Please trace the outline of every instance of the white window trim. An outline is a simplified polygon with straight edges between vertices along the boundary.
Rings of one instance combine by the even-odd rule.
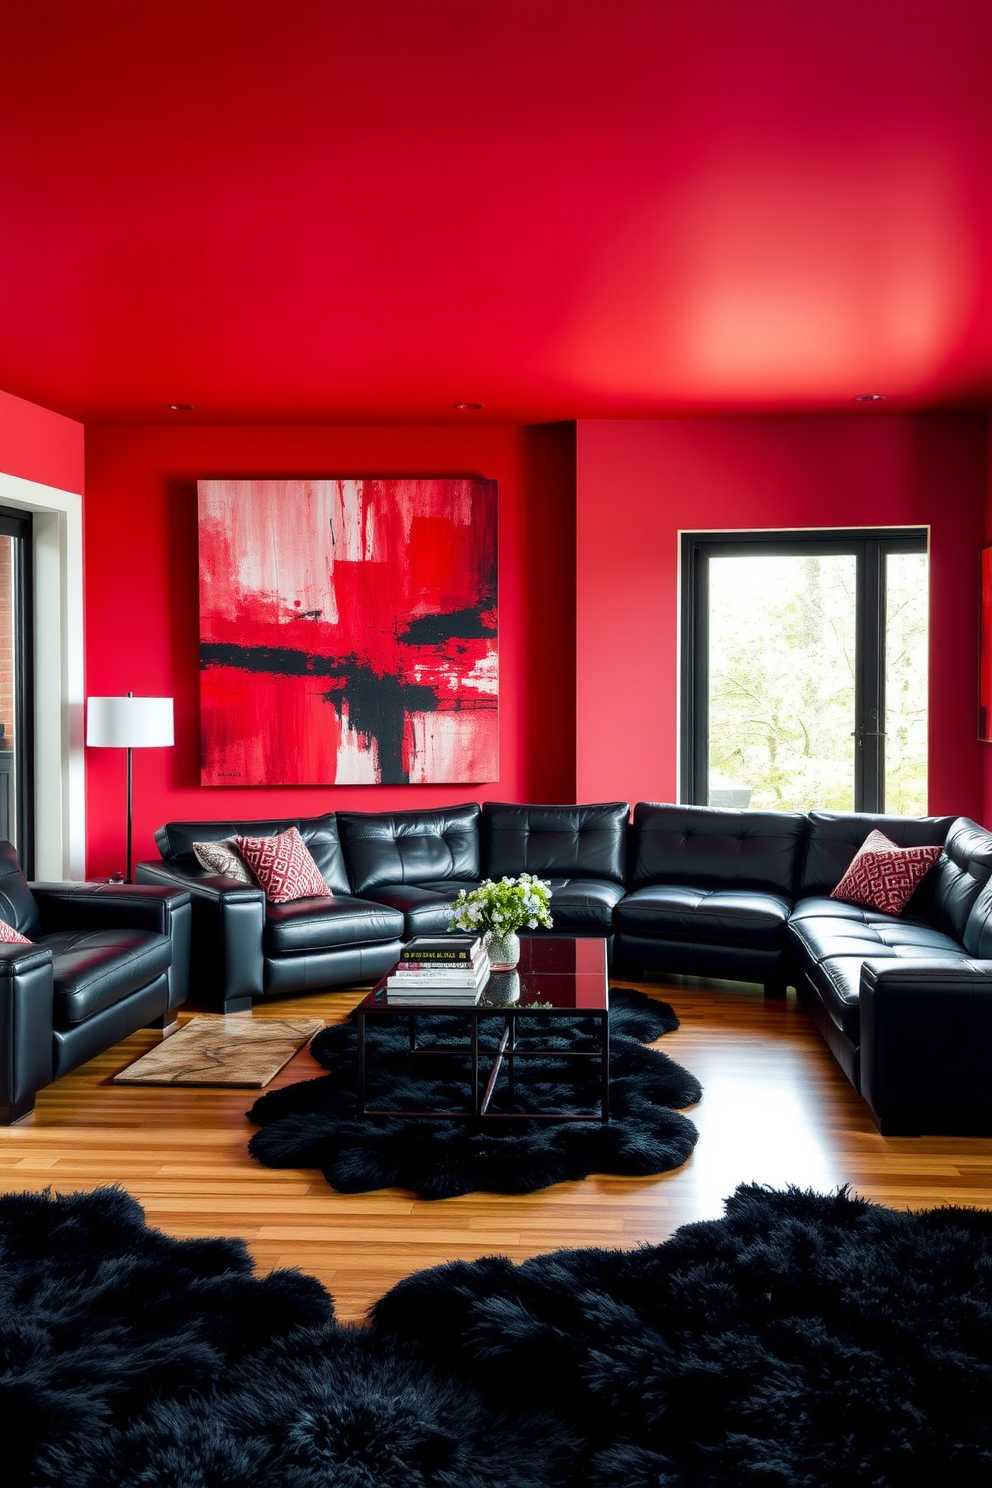
[[[82,879],[85,874],[85,797],[83,709],[84,702],[82,496],[0,472],[0,503],[33,513],[35,726],[35,874],[40,879]]]

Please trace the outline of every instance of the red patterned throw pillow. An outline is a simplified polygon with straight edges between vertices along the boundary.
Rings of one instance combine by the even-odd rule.
[[[29,939],[21,934],[4,920],[0,919],[0,943],[24,944],[27,945],[34,944]]]
[[[876,829],[868,835],[841,881],[829,897],[896,915],[902,912],[917,887],[944,850],[938,846],[928,846],[900,848]]]
[[[273,903],[285,903],[308,897],[332,897],[313,858],[295,826],[277,836],[268,838],[251,838],[238,836],[233,839],[247,864],[265,893],[267,900]]]

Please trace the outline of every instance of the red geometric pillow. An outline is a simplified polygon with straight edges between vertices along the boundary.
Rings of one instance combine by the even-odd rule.
[[[277,836],[268,838],[252,838],[236,836],[233,840],[264,891],[268,902],[285,903],[308,897],[332,897],[311,854],[297,829],[292,827]]]
[[[841,881],[829,897],[896,915],[903,911],[917,886],[944,851],[938,846],[900,848],[876,829],[868,835]]]
[[[6,922],[0,919],[0,943],[26,944],[27,945],[34,944],[29,939],[18,932]]]

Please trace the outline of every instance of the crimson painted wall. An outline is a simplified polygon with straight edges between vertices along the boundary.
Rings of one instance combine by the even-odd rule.
[[[83,424],[0,390],[0,471],[74,493],[82,493],[84,488],[84,429]]]
[[[931,526],[930,810],[983,816],[983,748],[977,741],[977,648],[979,601],[979,553],[985,528],[986,417],[982,414],[895,416],[870,411],[864,417],[641,421],[580,421],[577,428],[577,604],[576,783],[578,799],[677,800],[678,541],[681,530],[897,525]]]
[[[985,546],[992,545],[992,411],[986,420],[986,488],[984,538]],[[983,772],[984,806],[983,822],[992,825],[992,743],[984,743],[980,744]]]
[[[168,819],[256,818],[339,809],[380,810],[421,807],[472,799],[574,801],[574,482],[574,424],[525,427],[232,427],[90,426],[87,430],[86,495],[86,665],[89,696],[127,692],[175,697],[176,748],[135,752],[135,857],[155,856],[153,829]],[[205,477],[479,475],[499,481],[500,689],[500,780],[485,786],[206,788],[199,785],[198,632],[196,480]],[[112,871],[123,863],[124,757],[117,750],[87,750],[88,871],[92,875]]]

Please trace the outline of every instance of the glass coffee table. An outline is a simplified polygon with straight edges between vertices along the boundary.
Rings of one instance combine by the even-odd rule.
[[[609,990],[605,939],[558,936],[522,937],[520,962],[514,973],[492,972],[479,1002],[447,1005],[390,996],[385,977],[357,1007],[357,1115],[464,1119],[571,1121],[586,1120],[609,1121]],[[366,1099],[370,1052],[374,1070],[374,1040],[368,1036],[375,1025],[400,1019],[408,1020],[410,1055],[447,1055],[463,1060],[468,1056],[470,1068],[470,1099],[465,1108],[403,1110],[370,1106]],[[492,1099],[501,1071],[506,1068],[509,1105],[514,1106],[516,1061],[548,1057],[599,1062],[599,1110],[584,1111],[492,1109]],[[565,1018],[582,1028],[589,1024],[594,1037],[578,1040],[586,1047],[567,1048],[539,1046],[531,1036],[542,1028],[560,1039],[554,1025]],[[419,1019],[423,1017],[462,1020],[466,1037],[441,1044],[420,1043]],[[480,1051],[480,1025],[497,1019],[498,1041]],[[518,1043],[522,1028],[527,1035],[525,1045]],[[549,1021],[539,1024],[532,1021],[540,1015]]]

